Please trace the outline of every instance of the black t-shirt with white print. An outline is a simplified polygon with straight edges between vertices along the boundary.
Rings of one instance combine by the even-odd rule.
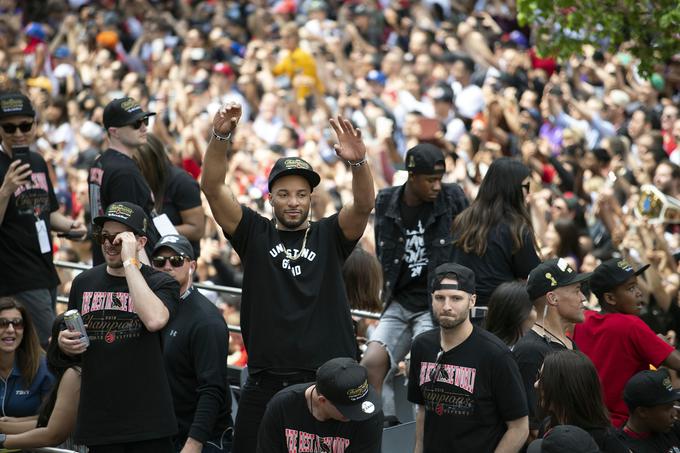
[[[73,281],[69,299],[69,309],[77,309],[81,314],[91,343],[83,355],[81,392],[75,438],[78,443],[86,445],[100,445],[156,439],[174,435],[178,431],[168,380],[166,376],[161,345],[162,332],[148,332],[135,311],[134,301],[131,297],[126,278],[113,276],[107,273],[105,265],[99,265],[78,275]],[[166,305],[172,317],[179,300],[179,283],[170,277],[147,266],[142,266],[141,272],[150,289]]]
[[[427,291],[428,257],[425,241],[425,226],[433,207],[433,203],[422,203],[414,207],[401,203],[400,208],[405,235],[404,254],[399,277],[396,283],[393,298],[405,308],[413,312],[426,311],[429,307],[429,299]]]
[[[424,434],[424,451],[428,453],[483,452],[493,452],[507,430],[506,422],[526,416],[528,412],[525,393],[517,366],[508,347],[495,336],[475,326],[470,336],[457,347],[441,353],[439,328],[425,332],[414,339],[411,350],[408,391],[408,400],[425,407]]]
[[[311,414],[304,392],[314,383],[292,385],[280,391],[269,402],[258,433],[257,453],[286,453],[309,452],[350,453],[380,453],[383,422],[382,411],[369,419],[361,422],[350,421],[344,422],[333,420],[319,421]]]
[[[58,210],[59,206],[49,177],[47,165],[42,157],[34,152],[30,152],[31,182],[21,186],[10,196],[3,220],[0,225],[0,296],[5,296],[32,289],[50,289],[58,286],[59,280],[53,262],[50,234],[46,234],[50,244],[49,251],[42,253],[36,223],[40,220],[44,221],[46,231],[50,232],[50,214]],[[4,151],[0,150],[0,186],[4,180],[12,160]]]
[[[154,200],[153,195],[146,181],[134,160],[119,151],[112,149],[108,149],[98,157],[90,169],[88,178],[90,211],[92,218],[103,215],[106,209],[111,203],[124,201],[133,203],[143,208],[146,214],[151,218],[154,207]],[[97,265],[105,262],[100,246],[93,242],[93,264]]]
[[[243,216],[233,235],[228,237],[241,259],[244,271],[241,311],[241,330],[249,358],[249,370],[253,372],[267,369],[290,370],[314,370],[331,358],[340,357],[355,357],[356,346],[350,312],[342,277],[342,266],[357,242],[346,239],[338,223],[337,214],[312,223],[304,249],[300,253],[306,230],[290,231],[278,231],[271,221],[246,207],[242,207]],[[286,248],[289,256],[301,255],[296,261],[286,258]]]

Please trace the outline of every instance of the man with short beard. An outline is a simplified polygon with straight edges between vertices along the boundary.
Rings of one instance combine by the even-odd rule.
[[[95,218],[93,223],[99,228],[95,236],[106,262],[81,273],[72,282],[68,307],[79,311],[86,326],[90,344],[83,342],[79,331],[62,330],[58,339],[59,348],[66,354],[73,355],[82,354],[82,382],[75,437],[76,443],[88,446],[90,453],[133,452],[174,452],[171,438],[178,431],[161,348],[161,331],[167,323],[179,300],[179,283],[169,276],[139,262],[139,255],[146,243],[149,220],[141,207],[127,202],[111,203],[104,214]]]
[[[353,357],[356,351],[356,342],[342,276],[342,266],[363,233],[374,204],[373,181],[366,157],[366,148],[359,132],[344,118],[330,121],[339,139],[335,149],[339,158],[345,161],[351,170],[353,200],[343,206],[339,213],[312,222],[310,216],[311,192],[320,182],[320,177],[306,160],[295,157],[282,158],[275,163],[268,177],[269,199],[273,214],[272,221],[240,204],[225,181],[228,158],[232,155],[231,138],[241,114],[241,106],[231,103],[220,110],[213,119],[213,135],[206,151],[201,185],[215,218],[241,259],[244,274],[241,313],[241,328],[249,359],[248,367],[249,377],[242,389],[235,425],[234,453],[250,453],[256,450],[258,429],[268,402],[278,391],[292,384],[315,381],[316,369],[334,357]]]
[[[447,263],[436,267],[432,288],[432,311],[440,327],[424,333],[415,338],[412,345],[409,375],[408,399],[417,405],[415,453],[474,452],[518,452],[529,435],[527,400],[518,368],[507,346],[492,334],[472,324],[469,313],[476,301],[474,272],[461,264]]]

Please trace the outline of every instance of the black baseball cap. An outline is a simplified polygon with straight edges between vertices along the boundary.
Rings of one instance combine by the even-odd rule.
[[[624,283],[633,276],[637,276],[644,272],[649,266],[649,264],[644,265],[636,271],[626,260],[614,258],[603,262],[593,271],[590,286],[591,290],[599,300],[602,300],[604,293],[612,290]]]
[[[114,99],[105,106],[103,114],[103,121],[105,129],[112,127],[124,127],[135,123],[136,121],[157,114],[154,112],[145,112],[137,101],[129,97],[125,97]]]
[[[164,236],[158,241],[153,250],[154,255],[162,248],[167,247],[182,256],[193,260],[195,259],[193,247],[185,236],[177,234],[178,235],[173,234]]]
[[[24,94],[17,92],[7,93],[0,95],[0,119],[17,116],[35,117],[35,111],[29,98]]]
[[[407,171],[417,174],[438,174],[445,172],[445,160],[443,151],[437,146],[427,143],[421,143],[408,150],[406,154],[405,167]]]
[[[298,175],[304,177],[309,183],[312,190],[320,183],[320,178],[319,174],[315,172],[310,164],[301,158],[295,157],[285,157],[277,160],[272,169],[269,175],[268,184],[268,188],[270,192],[273,184],[276,180],[284,176],[293,175]]]
[[[143,209],[139,206],[130,202],[114,202],[107,207],[105,214],[94,218],[93,223],[101,228],[106,221],[114,221],[127,226],[136,234],[140,236],[146,236],[148,231],[149,224],[149,220]]]
[[[382,405],[380,396],[368,382],[367,369],[351,358],[341,357],[329,360],[318,369],[316,375],[316,389],[336,407],[343,416],[353,421],[361,421],[369,419],[380,412]]]
[[[551,291],[557,288],[571,285],[589,280],[591,277],[591,273],[582,273],[580,274],[573,270],[566,260],[560,258],[545,261],[534,268],[530,273],[527,280],[527,291],[532,301],[537,299]]]
[[[439,83],[430,89],[429,94],[433,101],[437,102],[441,102],[454,103],[454,93],[452,89],[449,84],[443,83]]]
[[[680,399],[680,390],[673,388],[671,379],[667,369],[661,368],[655,371],[647,370],[639,372],[629,379],[624,389],[623,398],[630,411],[638,407],[652,407],[672,402]]]
[[[592,436],[587,432],[579,427],[571,425],[558,425],[547,432],[542,439],[538,439],[532,442],[527,449],[527,453],[600,453],[601,451]]]
[[[444,276],[448,274],[455,274],[457,282],[457,289],[470,294],[475,294],[476,292],[475,274],[472,270],[462,265],[454,263],[445,263],[440,265],[436,268],[432,283],[432,292],[443,288],[441,286],[441,281]]]

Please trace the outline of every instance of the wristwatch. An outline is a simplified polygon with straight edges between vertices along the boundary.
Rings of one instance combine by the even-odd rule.
[[[4,442],[6,441],[7,435],[5,434],[1,434],[0,432],[0,448],[4,448]]]

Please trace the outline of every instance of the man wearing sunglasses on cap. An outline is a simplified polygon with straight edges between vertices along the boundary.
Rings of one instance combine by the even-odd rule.
[[[142,207],[147,215],[151,218],[154,205],[153,195],[147,182],[133,159],[136,148],[146,143],[149,117],[156,113],[144,111],[139,103],[128,96],[112,100],[104,109],[103,121],[109,140],[109,148],[100,155],[89,170],[88,178],[90,211],[93,218],[102,215],[109,204],[118,201],[127,201]],[[99,247],[93,242],[93,265],[104,263],[104,258]],[[153,244],[149,244],[146,252],[150,254]]]
[[[173,438],[178,430],[162,350],[162,330],[176,310],[180,295],[178,281],[141,263],[139,257],[146,243],[150,221],[141,207],[129,202],[115,202],[110,205],[103,215],[95,217],[93,221],[98,228],[95,238],[105,257],[106,262],[81,273],[73,280],[67,308],[78,310],[86,327],[89,343],[82,341],[80,331],[62,330],[58,338],[58,346],[65,354],[74,355],[82,354],[82,380],[77,422],[74,436],[78,444],[86,445],[90,453],[137,452],[174,453]]]
[[[0,296],[13,296],[26,306],[34,322],[42,346],[46,347],[55,315],[54,308],[56,297],[55,289],[59,281],[53,262],[50,231],[67,232],[74,237],[83,236],[88,230],[77,221],[66,217],[58,211],[59,207],[48,173],[48,168],[42,156],[29,149],[34,145],[36,133],[35,112],[30,100],[23,94],[16,92],[0,94],[0,268],[3,275],[0,279]]]
[[[209,300],[193,287],[193,274],[197,268],[193,247],[186,237],[179,235],[165,235],[155,246],[151,261],[154,269],[164,272],[179,282],[181,298],[177,311],[164,329],[164,359],[180,432],[175,439],[176,452],[189,453],[229,452],[231,445],[231,392],[227,385],[227,369],[225,365],[228,352],[228,330],[221,313]]]

